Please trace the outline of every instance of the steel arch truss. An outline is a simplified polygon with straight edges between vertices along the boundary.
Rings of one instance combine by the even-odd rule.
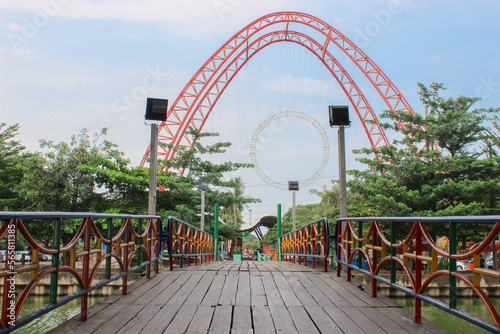
[[[378,118],[365,97],[352,78],[331,53],[328,49],[330,44],[344,53],[366,77],[393,113],[414,113],[412,108],[400,92],[383,71],[361,50],[350,40],[334,28],[311,15],[295,12],[279,12],[267,15],[253,22],[238,32],[214,53],[195,74],[185,87],[167,112],[167,121],[160,123],[158,140],[168,145],[160,146],[158,154],[161,160],[171,160],[175,154],[175,147],[190,147],[194,144],[189,136],[184,133],[190,126],[201,131],[207,119],[221,95],[240,69],[258,52],[268,46],[280,42],[295,43],[309,50],[319,59],[335,78],[350,101],[362,123],[371,145],[374,148],[390,144],[383,129],[378,122]],[[299,24],[320,33],[320,41],[302,32],[292,31],[288,29],[290,23]],[[148,148],[140,165],[144,166],[150,152]],[[183,174],[185,170],[175,170],[176,173]],[[277,26],[285,29],[273,29]]]

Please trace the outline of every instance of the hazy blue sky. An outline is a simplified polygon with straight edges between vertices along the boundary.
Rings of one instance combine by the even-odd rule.
[[[138,94],[146,89],[147,96],[167,98],[172,102],[199,67],[227,40],[240,29],[261,16],[278,11],[299,11],[313,15],[330,24],[359,45],[392,80],[418,113],[423,110],[417,95],[417,83],[443,82],[447,88],[446,96],[479,96],[483,99],[477,107],[500,107],[500,3],[496,1],[421,1],[399,0],[392,1],[246,0],[140,0],[2,0],[0,4],[0,121],[8,124],[21,123],[20,138],[30,151],[39,150],[38,139],[69,141],[71,135],[84,128],[95,130],[105,127],[111,128],[108,139],[119,145],[134,166],[139,164],[149,142],[149,127],[144,124],[145,101]],[[330,184],[330,179],[338,177],[336,131],[327,126],[327,105],[348,103],[336,82],[317,60],[297,46],[281,43],[264,51],[249,62],[226,91],[207,122],[205,130],[221,132],[220,139],[232,141],[234,145],[225,157],[235,161],[249,161],[248,144],[257,127],[269,116],[284,111],[298,111],[310,115],[324,127],[330,141],[330,159],[321,177],[310,186],[298,192],[297,202],[306,203],[318,200],[307,191]],[[318,132],[304,120],[285,118],[276,123],[272,138],[261,145],[257,158],[262,169],[269,177],[285,182],[290,179],[306,180],[319,166],[324,149]],[[238,173],[247,182],[247,194],[262,198],[263,204],[252,205],[254,215],[275,211],[276,203],[282,203],[284,212],[292,205],[289,192],[269,187],[251,170]],[[339,54],[339,59],[360,85],[377,112],[386,108],[373,89],[346,58]],[[368,144],[359,120],[351,113],[353,124],[347,131],[348,151]],[[349,153],[347,168],[362,168]]]

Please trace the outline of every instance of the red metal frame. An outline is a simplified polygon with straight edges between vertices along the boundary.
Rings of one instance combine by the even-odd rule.
[[[214,245],[215,239],[213,235],[196,227],[174,217],[169,217],[167,221],[168,243],[170,270],[173,270],[173,261],[174,257],[180,258],[180,266],[182,269],[184,257],[187,257],[187,265],[191,265],[191,259],[194,259],[194,264],[198,265],[198,257],[200,260],[200,264],[204,262],[210,262],[214,260]]]
[[[307,258],[312,257],[312,267],[315,268],[317,258],[323,261],[325,273],[328,269],[328,259],[330,247],[330,237],[328,220],[325,218],[321,218],[321,219],[314,221],[281,236],[281,251],[282,259],[285,261],[301,264],[301,258],[303,259],[305,267],[307,264]]]
[[[371,217],[342,218],[337,221],[336,232],[338,242],[336,246],[337,260],[337,276],[341,275],[341,266],[347,266],[347,280],[351,281],[351,270],[359,270],[358,264],[352,264],[357,254],[365,260],[369,267],[359,271],[372,277],[372,296],[376,297],[377,280],[408,294],[408,290],[380,275],[380,272],[385,265],[393,261],[401,266],[411,285],[411,295],[415,297],[415,322],[421,323],[421,305],[423,300],[493,332],[500,332],[500,313],[495,308],[491,299],[485,293],[481,287],[481,278],[485,276],[492,277],[500,281],[500,270],[480,268],[480,254],[488,248],[500,235],[500,216],[469,216],[465,217]],[[472,316],[463,311],[458,311],[452,306],[440,305],[440,302],[425,294],[428,287],[437,278],[442,276],[453,277],[466,284],[485,305],[491,317],[492,323]],[[430,235],[426,228],[426,224],[453,224],[489,224],[491,228],[490,232],[478,246],[463,253],[451,253],[438,247],[435,241]],[[405,223],[413,223],[411,228],[404,240],[392,244],[379,225],[380,222]],[[473,260],[472,281],[462,272],[458,272],[449,264],[450,268],[437,270],[438,255],[450,260]],[[423,279],[423,261],[431,264],[431,273],[427,278]],[[353,222],[360,222],[364,228],[363,236],[356,232],[353,226]],[[432,250],[432,256],[425,255],[422,248],[425,241]],[[393,257],[388,252],[391,248],[395,249],[399,255]],[[414,271],[409,264],[408,259],[412,259],[416,262]],[[452,288],[450,283],[449,293],[456,296],[456,288]],[[450,244],[456,245],[457,240],[450,240]]]
[[[110,257],[115,258],[120,268],[120,274],[123,278],[123,293],[127,293],[127,273],[131,268],[131,260],[138,249],[143,249],[146,259],[146,276],[150,277],[150,264],[155,263],[155,272],[158,273],[159,233],[162,219],[158,216],[138,216],[126,215],[67,213],[34,213],[24,212],[14,214],[17,218],[13,219],[4,217],[13,215],[10,213],[0,214],[0,221],[4,222],[0,230],[0,240],[6,238],[9,224],[15,223],[16,233],[23,237],[32,250],[32,262],[24,266],[16,265],[15,271],[6,268],[0,272],[0,277],[5,277],[2,311],[0,323],[0,331],[4,331],[8,324],[7,314],[11,299],[8,293],[10,283],[7,279],[23,272],[31,272],[31,281],[21,292],[17,292],[18,298],[15,304],[15,317],[16,321],[24,304],[39,282],[48,275],[58,272],[67,272],[74,276],[78,283],[82,292],[87,289],[93,289],[92,281],[98,268],[104,260]],[[45,247],[33,239],[23,222],[29,219],[51,220],[64,219],[82,220],[71,241],[59,250]],[[110,219],[122,219],[120,230],[110,239],[103,236],[96,225],[95,220],[103,218]],[[61,256],[69,253],[69,263],[64,265],[40,267],[39,254],[48,254],[54,256]],[[81,320],[87,320],[88,292],[80,293],[81,299]],[[141,221],[147,219],[145,231],[141,233],[136,232],[132,223],[132,219]],[[117,244],[116,248],[109,253],[102,249],[102,245]],[[77,244],[83,237],[83,251],[77,253]],[[82,268],[78,269],[76,265],[77,258],[82,258]],[[91,266],[90,259],[94,253],[98,260]],[[135,240],[142,237],[142,245],[136,245]],[[91,246],[92,240],[96,245],[96,249]]]
[[[292,42],[302,45],[315,54],[330,71],[339,83],[355,109],[365,129],[372,147],[390,144],[375,114],[359,89],[345,69],[341,67],[328,50],[330,44],[343,52],[369,80],[391,111],[395,113],[409,113],[414,111],[400,92],[383,71],[360,49],[350,40],[334,28],[323,21],[311,15],[295,12],[278,12],[261,17],[238,32],[214,53],[196,73],[185,87],[167,112],[167,120],[159,126],[159,140],[174,147],[160,146],[158,154],[162,160],[171,160],[175,153],[175,146],[190,147],[194,144],[184,132],[191,126],[196,129],[201,130],[210,112],[233,77],[252,55],[271,43],[282,42]],[[325,41],[318,41],[306,34],[287,30],[290,23],[296,23],[320,33]],[[258,33],[274,29],[276,25],[284,25],[284,29],[277,29],[263,37],[258,37]],[[144,166],[150,152],[148,148],[140,165]],[[182,174],[184,170],[175,171]]]

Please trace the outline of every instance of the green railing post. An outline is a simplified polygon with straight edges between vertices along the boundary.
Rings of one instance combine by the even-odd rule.
[[[396,281],[396,261],[392,259],[392,258],[396,256],[396,248],[393,247],[397,240],[397,227],[395,222],[391,220],[391,251],[390,249],[391,254],[390,269],[391,279],[391,283],[395,283]]]
[[[216,204],[214,208],[214,258],[216,262],[218,259],[218,212],[219,206]]]
[[[451,258],[451,255],[456,254],[457,250],[457,222],[450,222],[449,231],[449,252],[450,256],[449,263],[449,304],[450,308],[457,308],[457,288],[456,277],[452,276],[452,272],[456,272],[456,260]]]
[[[113,226],[113,218],[108,218],[107,221],[107,239],[110,240],[110,243],[106,245],[106,252],[108,255],[111,254],[112,250],[112,246]],[[105,278],[108,279],[111,277],[111,256],[109,256],[106,260],[105,274]]]
[[[277,253],[277,260],[280,261],[281,261],[282,257],[281,252],[281,204],[278,204],[277,209]]]
[[[136,255],[137,259],[137,263],[138,267],[142,262],[141,261],[142,253],[142,249],[138,247]],[[143,220],[142,219],[138,219],[138,223],[137,234],[142,235],[143,232],[142,227]],[[140,238],[137,238],[135,244],[140,246],[141,244],[142,246],[142,237],[138,237]]]
[[[56,268],[55,272],[51,273],[50,284],[50,303],[55,304],[57,301],[58,276],[59,266],[59,256],[61,233],[61,218],[56,218],[54,222],[53,248],[57,250],[56,254],[52,255],[52,266]]]
[[[362,268],[362,260],[363,262],[362,252],[358,251],[357,262],[357,264],[358,268]],[[362,223],[360,220],[358,223],[358,232],[357,234],[358,238],[362,238]],[[356,246],[357,248],[361,248],[363,247],[363,243],[360,241],[358,241]]]

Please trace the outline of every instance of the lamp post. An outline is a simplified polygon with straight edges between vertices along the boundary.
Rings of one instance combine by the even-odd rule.
[[[157,163],[158,141],[158,125],[157,121],[166,121],[166,117],[168,104],[168,100],[166,99],[147,98],[145,120],[149,120],[154,121],[151,125],[150,159],[149,187],[148,210],[149,215],[156,215],[156,202],[157,180]]]
[[[338,132],[339,170],[340,206],[340,218],[347,217],[347,202],[346,179],[345,151],[345,135],[344,130],[345,126],[350,126],[349,115],[348,110],[348,106],[329,106],[329,121],[331,127],[339,126]]]
[[[298,181],[288,181],[289,191],[293,192],[292,193],[292,230],[295,230],[296,228],[296,191],[300,190],[299,189],[299,185]]]
[[[205,179],[199,179],[198,186],[199,190],[201,190],[201,212],[200,229],[204,231],[204,227],[205,211],[204,213],[205,207],[205,190],[208,190],[208,181]]]

